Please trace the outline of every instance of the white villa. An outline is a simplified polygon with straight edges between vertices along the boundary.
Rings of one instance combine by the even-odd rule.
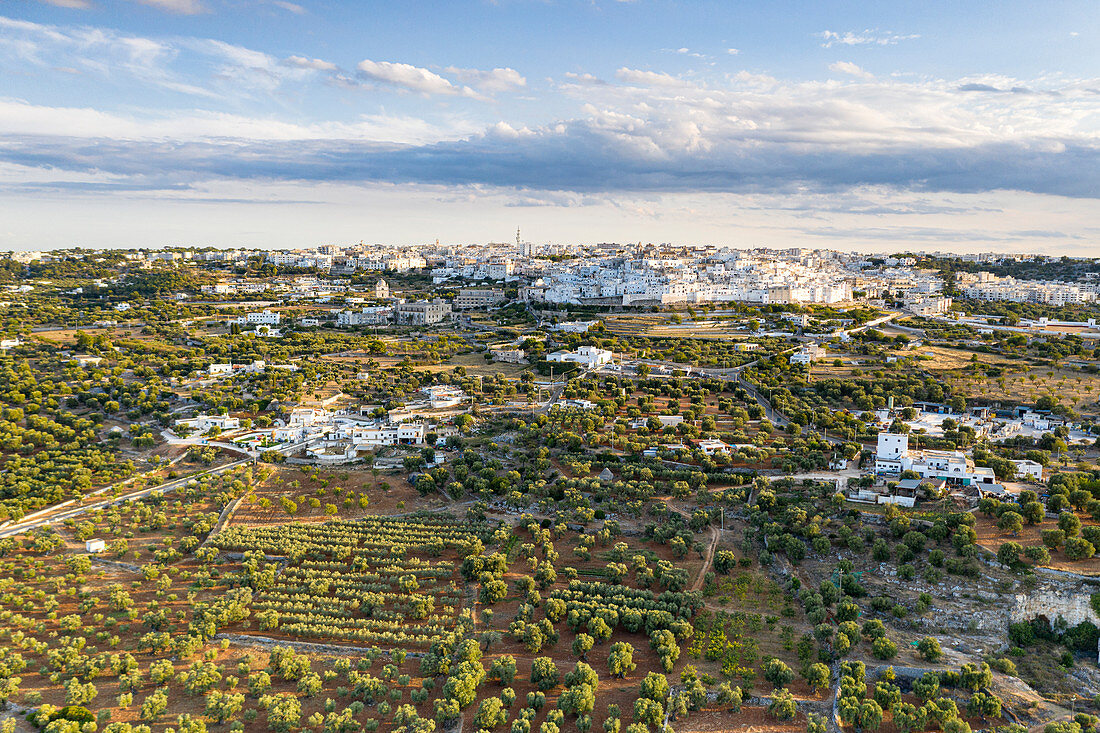
[[[576,363],[591,369],[611,363],[614,354],[610,351],[591,346],[581,346],[575,351],[570,352],[562,351],[553,352],[547,355],[547,362]]]
[[[923,450],[911,451],[908,446],[908,434],[879,433],[875,462],[875,473],[882,475],[898,475],[905,471],[913,471],[923,478],[942,479],[952,484],[965,485],[993,484],[996,480],[994,472],[991,468],[974,466],[962,451]]]
[[[789,357],[790,364],[800,364],[807,365],[819,360],[823,360],[827,357],[827,353],[825,349],[815,344],[811,344],[803,347]]]
[[[239,418],[219,415],[200,415],[192,418],[179,419],[175,421],[175,425],[179,427],[185,427],[204,432],[212,428],[217,428],[223,430],[232,430],[240,427],[240,423]]]

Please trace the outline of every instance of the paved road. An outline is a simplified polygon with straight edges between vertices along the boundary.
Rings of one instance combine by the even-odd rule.
[[[73,506],[76,500],[70,500],[33,513],[18,522],[0,528],[0,538],[15,536],[43,526],[50,525],[91,511],[127,501],[145,498],[154,494],[163,494],[185,485],[191,481],[206,476],[216,476],[242,466],[254,463],[256,459],[252,456],[159,485],[100,500],[87,505]],[[305,442],[281,446],[272,450],[288,454],[293,453],[304,446]],[[87,496],[101,495],[109,491],[114,486],[107,486],[93,492]]]
[[[157,493],[165,493],[185,485],[192,480],[211,475],[219,475],[238,467],[252,463],[254,459],[248,458],[229,463],[207,471],[171,481],[161,485],[147,488],[94,502],[90,504],[67,509],[73,502],[65,502],[33,514],[31,520],[25,519],[5,527],[0,532],[0,539],[24,533],[42,526],[53,524],[91,511],[130,500],[141,499]],[[101,494],[111,487],[107,487],[94,493]],[[42,511],[47,512],[43,516]]]
[[[864,324],[845,331],[845,333],[850,334],[854,333],[886,323],[902,315],[900,312],[891,312],[886,315],[868,322]]]

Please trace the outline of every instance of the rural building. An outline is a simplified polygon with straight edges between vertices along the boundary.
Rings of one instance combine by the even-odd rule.
[[[456,296],[453,303],[454,308],[458,309],[479,308],[491,307],[505,301],[505,296],[503,290],[497,289],[462,289]]]
[[[1043,477],[1043,466],[1039,462],[1023,459],[1019,460],[1010,460],[1015,467],[1017,476],[1029,480],[1042,481]]]
[[[431,325],[442,321],[451,314],[451,305],[439,298],[429,301],[422,301],[407,303],[398,303],[394,310],[396,323],[406,325]]]
[[[562,351],[557,351],[547,355],[547,362],[576,363],[591,369],[610,363],[614,354],[610,351],[591,346],[581,346],[575,351],[570,352]]]

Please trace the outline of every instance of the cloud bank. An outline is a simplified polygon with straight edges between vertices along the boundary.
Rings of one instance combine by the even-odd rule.
[[[348,72],[333,61],[296,53],[282,57],[212,39],[188,38],[150,39],[87,27],[62,28],[0,17],[0,60],[32,70],[65,68],[72,74],[118,79],[204,103],[232,103],[247,95],[274,105],[329,82],[334,94],[391,95],[423,110],[360,116],[357,120],[299,122],[297,116],[206,110],[103,111],[92,106],[55,107],[0,98],[0,161],[28,169],[52,170],[56,180],[98,172],[139,187],[188,185],[216,180],[491,186],[546,192],[607,193],[777,193],[808,190],[838,192],[866,185],[898,190],[966,193],[1006,190],[1080,198],[1100,198],[1100,80],[1051,77],[1024,80],[984,74],[960,79],[877,78],[852,61],[836,61],[828,67],[841,78],[821,81],[787,81],[759,73],[673,73],[622,66],[609,81],[579,69],[549,81],[564,112],[538,124],[500,116],[510,111],[484,102],[528,88],[528,78],[514,68],[423,67],[395,60],[364,59]],[[914,36],[869,30],[820,34],[827,45],[891,45]],[[452,110],[458,104],[481,108],[471,113]]]
[[[181,125],[166,119],[136,119],[89,110],[56,110],[8,99],[0,109],[0,161],[74,172],[97,170],[145,179],[201,180],[205,178],[486,185],[576,192],[788,192],[803,187],[830,192],[861,185],[890,186],[901,190],[975,192],[1004,189],[1073,197],[1100,197],[1100,136],[1095,125],[1100,106],[1094,80],[1066,81],[1042,94],[960,93],[959,89],[1041,87],[1045,82],[996,79],[918,82],[877,81],[854,65],[837,68],[857,80],[792,83],[746,74],[705,85],[662,73],[620,68],[617,84],[599,83],[578,75],[563,82],[563,91],[578,98],[579,114],[535,127],[503,121],[448,134],[445,125],[420,124],[421,135],[401,138],[384,120],[305,126],[238,116],[198,115]],[[456,96],[467,90],[426,69],[390,62],[362,62],[358,71],[372,80],[421,94]],[[307,59],[281,61],[230,47],[219,50],[237,68],[259,77],[317,64]],[[513,75],[488,72],[482,87],[498,78],[517,85]],[[152,47],[141,52],[155,56],[161,52]]]

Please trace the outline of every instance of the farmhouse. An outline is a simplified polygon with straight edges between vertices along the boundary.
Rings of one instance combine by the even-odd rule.
[[[575,351],[570,352],[562,351],[553,352],[547,355],[547,362],[576,363],[590,369],[593,369],[611,362],[614,354],[610,351],[591,346],[581,346]]]
[[[179,427],[185,427],[202,432],[204,432],[212,428],[217,428],[221,430],[230,430],[240,428],[240,422],[238,418],[218,415],[200,415],[192,418],[181,419],[175,420],[175,425]]]
[[[908,434],[879,433],[875,462],[875,472],[884,475],[897,475],[906,471],[913,471],[922,477],[942,479],[950,483],[959,485],[990,484],[995,483],[995,475],[992,469],[985,467],[975,467],[965,454],[959,451],[925,450],[912,452],[908,447]]]

